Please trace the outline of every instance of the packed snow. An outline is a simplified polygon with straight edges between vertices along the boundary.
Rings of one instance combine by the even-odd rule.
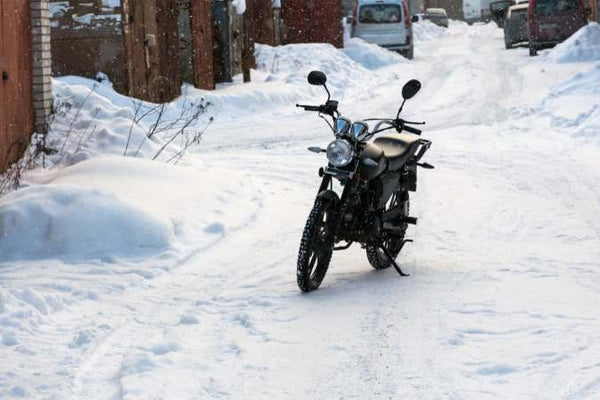
[[[343,50],[324,45],[257,46],[258,65],[251,84],[228,83],[212,93],[185,87],[184,96],[163,108],[117,95],[110,86],[71,76],[54,80],[57,115],[47,145],[59,151],[46,158],[46,165],[25,175],[23,188],[0,199],[0,359],[0,399],[298,399],[321,398],[400,399],[594,399],[600,391],[600,272],[599,223],[600,148],[599,59],[565,63],[546,54],[532,59],[524,48],[505,51],[502,32],[492,25],[451,23],[449,30],[415,23],[415,59],[411,62],[354,39]],[[326,97],[323,89],[306,84],[307,72],[322,68],[343,114],[353,119],[396,115],[402,84],[413,77],[423,81],[423,90],[405,106],[406,119],[427,120],[423,135],[435,143],[426,158],[437,169],[420,172],[418,193],[411,193],[411,212],[420,222],[408,232],[415,241],[397,259],[412,276],[401,280],[393,270],[373,271],[360,247],[336,253],[320,291],[301,296],[295,284],[295,262],[302,229],[317,190],[323,157],[306,151],[310,145],[325,146],[332,137],[318,116],[293,107],[298,102],[320,104]],[[187,136],[174,141],[152,160],[185,123],[194,124]],[[560,51],[580,54],[574,41]],[[197,132],[204,132],[199,143],[186,147]]]
[[[564,63],[571,62],[600,61],[600,25],[595,22],[591,22],[562,43],[559,44],[547,54],[548,61]]]

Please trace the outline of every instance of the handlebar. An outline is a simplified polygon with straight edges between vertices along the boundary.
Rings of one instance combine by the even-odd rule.
[[[409,132],[418,135],[422,134],[422,130],[406,125],[409,123],[415,123],[413,122],[408,122],[400,118],[393,120],[382,120],[377,124],[375,128],[370,134],[373,135],[382,131],[390,129],[395,129],[399,133],[403,131]],[[381,124],[385,124],[389,125],[389,127],[381,129]],[[420,124],[425,124],[423,123],[417,123]]]
[[[296,104],[296,107],[302,108],[306,111],[310,111],[317,112],[329,115],[333,117],[337,114],[339,117],[338,108],[338,101],[332,100],[328,100],[325,104],[317,106]]]
[[[306,105],[296,104],[296,107],[303,108],[304,108],[305,111],[311,111],[320,112],[322,106],[318,106]]]
[[[403,125],[403,130],[414,134],[419,135],[422,133],[422,130],[405,125]]]

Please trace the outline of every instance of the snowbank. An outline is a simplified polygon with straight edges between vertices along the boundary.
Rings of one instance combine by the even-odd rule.
[[[368,72],[367,68],[352,59],[342,51],[329,44],[312,43],[310,44],[293,44],[276,47],[264,45],[257,45],[257,69],[270,74],[269,80],[281,80],[288,84],[297,84],[307,88],[306,77],[311,70],[321,70],[331,78],[328,82],[328,86],[341,90],[349,84],[361,78]]]
[[[413,23],[413,34],[415,42],[425,42],[437,39],[447,34],[448,33],[448,29],[437,25],[430,21],[426,20],[422,20],[417,23]]]
[[[552,88],[551,92],[553,96],[566,95],[581,95],[600,96],[600,61],[588,69],[577,73],[567,80]]]
[[[116,257],[146,257],[168,249],[171,237],[168,227],[164,223],[113,195],[96,190],[64,185],[50,185],[42,187],[29,187],[6,196],[0,202],[0,261],[28,260],[45,258],[60,259],[71,262],[93,259],[112,259]]]
[[[600,24],[593,22],[582,28],[564,42],[558,45],[546,55],[546,60],[559,63],[593,61],[600,60]]]
[[[559,84],[553,87],[541,103],[541,109],[551,116],[553,126],[565,128],[575,137],[585,137],[600,141],[600,62],[587,69],[576,74]]]
[[[385,49],[379,46],[367,42],[359,38],[351,38],[345,44],[344,52],[348,57],[366,68],[373,70],[388,66],[409,62],[407,59],[394,52]]]
[[[53,80],[54,102],[55,114],[47,140],[47,146],[57,152],[47,158],[50,165],[67,166],[102,155],[125,155],[143,158],[153,158],[186,121],[192,120],[188,127],[188,131],[199,130],[206,126],[210,115],[210,106],[206,107],[207,101],[201,94],[192,98],[183,96],[168,104],[160,105],[133,99],[115,92],[110,85],[100,84],[94,80],[72,76],[65,76]],[[161,154],[161,160],[166,161],[181,150],[181,140],[169,145]]]
[[[137,158],[125,157],[105,157],[85,161],[64,169],[34,171],[25,176],[25,180],[32,186],[19,190],[0,200],[0,262],[11,260],[55,259],[70,262],[100,259],[105,260],[148,258],[171,249],[176,258],[209,246],[240,226],[244,225],[258,206],[255,191],[250,189],[248,177],[229,171],[216,170],[197,164],[193,167],[179,167]]]

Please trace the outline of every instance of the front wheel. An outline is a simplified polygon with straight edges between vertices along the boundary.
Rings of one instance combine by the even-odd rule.
[[[297,268],[297,280],[299,288],[304,292],[309,292],[318,288],[325,276],[331,259],[335,239],[336,211],[333,203],[321,199],[317,199],[307,220],[300,246]]]

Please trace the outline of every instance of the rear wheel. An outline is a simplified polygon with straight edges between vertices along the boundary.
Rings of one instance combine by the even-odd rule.
[[[317,199],[307,220],[300,246],[297,268],[297,280],[299,288],[304,292],[309,292],[318,288],[325,276],[330,262],[334,246],[336,210],[332,202],[327,202],[320,199]]]
[[[400,194],[394,194],[386,206],[385,211],[391,210],[394,208],[400,208],[400,215],[396,221],[390,221],[400,227],[400,233],[386,234],[383,239],[383,244],[395,260],[398,255],[402,247],[408,225],[400,222],[401,218],[409,215],[409,198],[408,191]],[[373,244],[366,245],[366,252],[368,260],[372,267],[378,270],[385,269],[393,265],[389,259],[379,247]]]

